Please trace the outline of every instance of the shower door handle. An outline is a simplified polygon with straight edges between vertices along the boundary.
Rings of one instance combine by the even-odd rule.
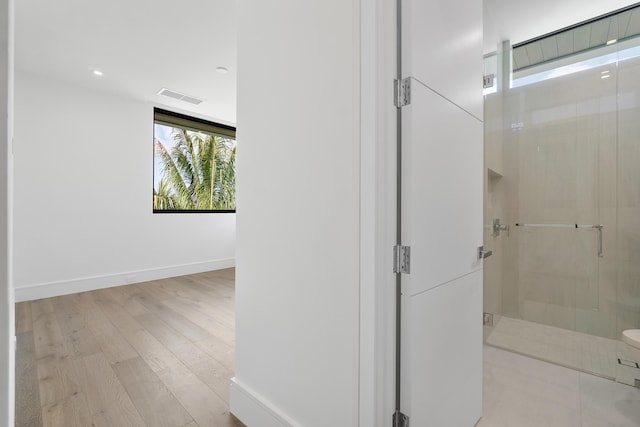
[[[477,249],[477,254],[478,260],[481,260],[486,258],[492,255],[494,253],[490,250],[485,251],[484,249],[484,246],[479,246]]]
[[[597,256],[601,258],[603,258],[603,225],[596,225],[592,226],[597,230]]]

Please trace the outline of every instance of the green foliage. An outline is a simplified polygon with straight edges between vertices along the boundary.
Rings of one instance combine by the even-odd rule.
[[[154,188],[154,210],[235,210],[235,199],[236,149],[234,140],[224,137],[195,132],[173,127],[172,136],[175,144],[170,153],[160,141],[155,140],[155,154],[160,158],[162,173],[158,188]]]

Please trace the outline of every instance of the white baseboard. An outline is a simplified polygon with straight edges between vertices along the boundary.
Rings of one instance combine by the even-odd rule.
[[[246,425],[250,427],[303,427],[299,424],[291,420],[265,399],[249,389],[249,388],[240,384],[235,377],[231,379],[230,398],[230,403],[231,413]]]
[[[15,288],[15,302],[28,301],[80,292],[88,291],[123,285],[167,278],[233,267],[235,266],[235,258],[217,260],[144,270],[132,271],[110,275],[92,277],[23,286]]]

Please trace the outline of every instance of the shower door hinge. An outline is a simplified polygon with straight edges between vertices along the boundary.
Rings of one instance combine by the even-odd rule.
[[[406,246],[396,245],[394,248],[394,258],[393,273],[399,273],[410,274],[410,247]]]
[[[483,78],[483,89],[485,89],[493,87],[495,83],[495,74],[488,74],[490,75],[485,75]]]
[[[407,105],[411,104],[411,77],[401,79],[394,79],[394,103],[397,108],[400,108]]]
[[[393,427],[409,427],[409,417],[404,414],[398,410],[397,409],[393,416]]]

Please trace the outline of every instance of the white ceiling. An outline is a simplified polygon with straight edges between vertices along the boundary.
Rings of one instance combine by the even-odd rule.
[[[639,0],[497,0],[484,0],[484,54],[496,51],[497,44],[504,40],[510,40],[512,45],[579,23],[636,3]]]
[[[228,123],[236,123],[236,39],[235,0],[23,0],[16,0],[16,27],[15,42],[16,68],[52,78],[133,98],[162,104]],[[204,99],[203,104],[195,105],[156,95],[162,87]],[[92,68],[104,71],[104,76],[99,78],[90,73]],[[230,73],[223,75],[214,70],[220,66],[228,68]]]

